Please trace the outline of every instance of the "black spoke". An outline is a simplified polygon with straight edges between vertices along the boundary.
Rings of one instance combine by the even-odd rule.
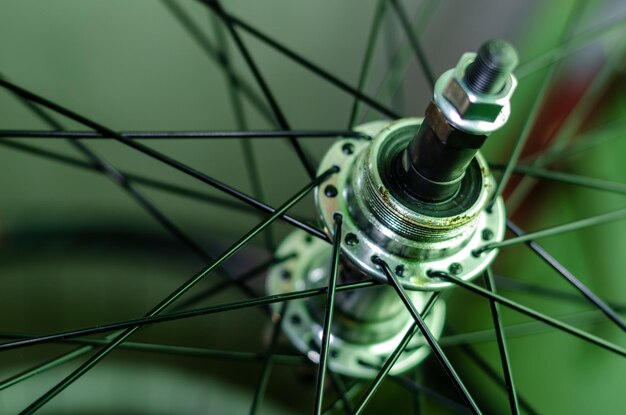
[[[548,170],[537,167],[522,165],[518,165],[513,169],[513,173],[540,178],[547,180],[589,188],[619,194],[626,194],[626,184],[567,173],[556,171]],[[495,170],[503,170],[506,166],[503,164],[490,164],[490,167]]]
[[[458,414],[466,414],[471,413],[468,408],[460,403],[445,396],[406,377],[390,375],[389,378],[408,390],[417,394],[423,394],[439,402],[447,408]]]
[[[485,329],[461,334],[444,336],[438,341],[442,347],[452,347],[467,344],[471,344],[484,342],[488,342],[496,340],[495,330],[491,329]],[[514,337],[522,337],[535,335],[555,330],[555,327],[547,325],[540,321],[533,320],[528,322],[505,326],[504,331],[509,338]],[[609,323],[599,310],[589,310],[591,311],[578,312],[557,316],[556,319],[562,322],[569,322],[570,324],[585,325],[594,325],[600,323]]]
[[[266,35],[240,19],[221,10],[221,12],[230,22],[289,58],[295,62],[339,88],[357,98],[382,114],[394,119],[400,117],[397,113],[378,102],[372,98],[362,93],[355,88],[342,81],[325,70]],[[210,7],[214,7],[210,0],[197,0]]]
[[[517,303],[509,299],[493,293],[475,285],[441,271],[431,271],[428,275],[432,278],[440,278],[454,283],[476,294],[488,299],[492,299],[499,303],[520,313],[558,329],[616,354],[626,357],[626,351],[619,346],[598,337],[585,332],[534,310]]]
[[[391,0],[391,3],[399,19],[403,29],[409,41],[415,55],[427,81],[432,90],[435,84],[435,77],[428,61],[418,39],[417,33],[412,29],[411,24],[408,19],[406,11],[400,2],[396,0]]]
[[[256,213],[258,210],[251,205],[246,204],[177,185],[123,171],[120,171],[129,181],[159,190],[191,199],[218,205],[230,209],[234,209],[246,213]],[[0,139],[0,146],[10,148],[58,162],[73,167],[84,169],[88,171],[99,173],[99,170],[93,165],[78,159],[23,143],[18,143]],[[307,219],[292,217],[288,215],[284,215],[282,219],[296,227],[301,229],[312,235],[324,240],[328,240],[326,236],[322,231],[304,222],[313,222]]]
[[[0,344],[0,351],[8,350],[79,337],[135,327],[141,327],[152,324],[226,312],[260,306],[323,295],[327,294],[327,287],[320,287],[311,289],[250,299],[242,301],[215,306],[205,307],[192,310],[171,313],[150,317],[146,317],[82,328],[24,339]],[[337,285],[336,290],[341,291],[366,288],[379,285],[378,281],[364,281],[355,283]]]
[[[613,140],[623,138],[626,130],[626,117],[622,116],[605,123],[601,127],[586,131],[576,136],[572,139],[570,144],[558,153],[547,155],[542,158],[542,165],[546,165],[555,161],[570,157],[583,151],[589,150]]]
[[[330,339],[330,333],[332,325],[337,278],[339,266],[339,258],[342,235],[342,217],[339,213],[334,215],[334,226],[333,241],[331,259],[331,267],[329,271],[328,287],[320,351],[319,356],[319,364],[316,381],[316,390],[314,408],[314,414],[320,415],[322,411],[323,396]]]
[[[379,0],[374,13],[373,21],[370,27],[370,31],[366,45],[366,50],[361,65],[361,69],[357,86],[357,90],[362,93],[363,93],[368,76],[376,43],[379,35],[382,21],[386,11],[387,0]],[[352,107],[348,123],[348,129],[353,128],[355,123],[359,107],[359,100],[355,97]]]
[[[183,310],[191,307],[202,301],[212,297],[233,285],[233,281],[224,280],[199,292],[183,301],[180,301],[177,306],[172,309],[174,310]],[[279,258],[272,258],[256,266],[233,279],[242,283],[244,283],[253,278],[258,276],[269,268],[270,266],[279,264],[289,259],[293,258],[294,255],[290,255]],[[265,310],[269,313],[269,309]]]
[[[498,348],[504,376],[506,390],[509,402],[511,413],[515,415],[519,414],[518,398],[512,373],[505,334],[504,334],[501,316],[498,304],[492,299],[489,300],[491,314],[497,338]],[[492,292],[496,294],[496,289],[491,270],[487,269],[484,274],[485,287]]]
[[[383,270],[388,281],[396,291],[418,326],[421,332],[431,349],[433,353],[452,382],[463,398],[466,403],[473,413],[477,414],[481,413],[475,402],[469,393],[456,372],[438,344],[437,341],[428,328],[412,302],[388,266],[384,261],[377,259],[375,263]]]
[[[364,382],[358,381],[354,381],[345,391],[345,393],[338,397],[331,403],[327,406],[323,412],[324,414],[329,413],[334,413],[333,411],[340,408],[343,408],[345,412],[349,415],[353,413],[352,406],[350,403],[350,399],[355,397],[362,388]],[[328,372],[332,375],[334,372]]]
[[[67,353],[25,370],[0,382],[0,390],[8,387],[39,374],[82,356],[91,351],[94,347],[84,347]],[[233,285],[233,281],[228,280],[224,280],[216,284],[178,304],[173,310],[182,310],[187,308],[216,294]],[[235,278],[240,283],[244,283],[261,272],[267,269],[270,265],[280,263],[292,257],[287,255],[286,257],[269,260]],[[109,343],[111,339],[60,339],[65,342],[75,342],[89,346],[104,345]],[[12,338],[28,339],[38,337],[33,335],[22,335],[18,337],[13,336]],[[161,351],[171,346],[165,346],[157,351]],[[120,345],[125,348],[131,342]],[[133,348],[133,345],[127,348]],[[153,346],[152,350],[156,350]],[[7,336],[0,336],[7,338]]]
[[[223,130],[221,131],[125,131],[116,133],[123,137],[131,139],[144,139],[157,140],[174,139],[178,141],[182,139],[274,139],[298,137],[303,138],[334,138],[341,137],[371,140],[369,136],[362,132],[345,130]],[[0,130],[0,138],[40,138],[53,139],[68,138],[93,139],[108,139],[112,137],[99,131],[25,130]]]
[[[231,20],[230,16],[226,14],[217,0],[205,3],[220,16],[224,22],[245,62],[252,73],[263,94],[268,102],[279,125],[282,129],[289,130],[291,129],[283,112],[275,98],[267,83],[262,75],[258,66],[252,57],[248,49],[237,32]],[[311,178],[315,178],[315,167],[295,137],[290,137],[289,141],[296,153],[307,173]]]
[[[222,52],[214,46],[199,26],[196,24],[185,10],[173,0],[161,0],[162,2],[172,15],[188,33],[209,58],[215,62],[229,77],[235,81],[243,94],[253,106],[272,126],[276,122],[270,110],[266,105],[254,89],[242,78],[235,73],[232,68],[226,66],[224,61]]]
[[[275,210],[269,206],[233,188],[163,154],[151,148],[137,142],[121,136],[112,130],[67,109],[46,99],[17,86],[5,80],[0,79],[0,86],[10,90],[27,99],[48,108],[84,125],[114,138],[118,141],[166,164],[190,176],[195,178],[247,203],[262,211],[273,213]],[[288,222],[300,227],[306,228],[310,233],[311,227],[292,218],[291,219],[283,218]],[[329,240],[323,232],[316,232],[311,233],[322,239]]]
[[[275,317],[270,340],[263,358],[263,365],[251,407],[249,413],[251,415],[255,415],[263,400],[273,365],[273,360],[278,339],[281,333],[283,320],[287,310],[288,302],[284,302],[281,307],[279,312],[273,317]]]
[[[418,329],[417,323],[412,323],[398,345],[391,354],[380,369],[376,377],[372,382],[360,400],[354,412],[355,415],[362,414],[364,409],[380,386],[383,380],[407,346],[410,341]]]
[[[500,275],[495,275],[494,277],[497,287],[517,293],[527,293],[533,296],[542,296],[563,301],[581,304],[582,303],[586,304],[589,301],[577,294],[538,285],[530,283],[526,281],[511,278]],[[626,312],[626,304],[618,304],[607,302],[610,306],[612,308],[621,313]]]
[[[406,43],[403,43],[395,49],[392,55],[388,60],[390,63],[381,81],[376,88],[375,96],[379,97],[383,91],[387,91],[390,99],[394,102],[401,102],[396,97],[400,98],[403,91],[401,87],[403,81],[406,77],[406,73],[409,66],[409,57],[413,55],[406,48]],[[437,7],[442,2],[434,0],[426,0],[420,4],[418,11],[413,25],[417,31],[418,35],[422,35],[428,24]],[[370,108],[367,108],[360,120],[365,120]]]
[[[227,74],[228,88],[231,104],[235,119],[236,127],[241,130],[248,130],[248,125],[240,94],[237,81],[232,75],[232,69],[230,57],[230,53],[221,20],[211,13],[212,22],[218,42],[221,46],[223,53],[222,55]],[[248,140],[241,139],[240,141],[247,172],[253,195],[257,200],[264,201],[268,200],[265,196],[261,182],[261,177],[256,158],[252,147],[252,143]],[[266,248],[268,252],[274,252],[275,248],[275,241],[273,229],[270,226],[264,234]]]
[[[612,308],[595,294],[553,257],[539,245],[533,241],[527,241],[527,245],[540,257],[562,276],[596,307],[601,311],[613,322],[624,331],[626,331],[626,324]],[[522,230],[508,219],[507,224],[508,229],[521,238],[529,234],[524,235]],[[625,208],[622,212],[626,210]]]
[[[574,221],[537,231],[525,234],[520,231],[520,233],[515,232],[518,236],[498,242],[488,243],[479,247],[474,250],[474,254],[477,255],[494,249],[512,246],[546,237],[555,236],[568,232],[619,220],[626,218],[626,208],[622,208],[616,210],[596,215],[580,220]]]
[[[542,154],[533,159],[532,166],[534,167],[546,165],[549,159],[567,147],[569,139],[576,133],[603,99],[618,67],[622,64],[625,50],[624,45],[619,45],[608,52],[608,60],[603,63],[602,67],[594,76],[593,80],[585,89],[583,94],[577,99],[576,103],[551,137],[547,147]],[[523,177],[514,190],[508,197],[508,204],[515,206],[526,196],[536,181],[528,177]]]
[[[375,378],[373,379],[368,388],[361,398],[354,413],[354,414],[358,414],[362,413],[366,406],[379,388],[384,380],[391,370],[417,331],[419,325],[415,322],[413,322],[399,343],[394,350],[385,361],[385,362],[378,372]],[[433,307],[441,292],[435,292],[430,296],[423,309],[421,315],[425,317]]]
[[[267,219],[255,227],[234,244],[214,261],[175,290],[146,314],[147,318],[157,316],[208,274],[237,252],[253,238],[261,232],[281,215],[307,195],[311,190],[337,171],[337,168],[331,168],[313,181],[291,198],[279,209]],[[117,347],[136,332],[141,327],[133,327],[127,329],[115,337],[108,345],[101,349],[87,361],[25,409],[24,413],[32,413],[40,408],[87,372]]]
[[[540,85],[532,103],[530,112],[524,121],[524,125],[517,137],[515,143],[507,161],[506,166],[498,182],[489,204],[489,210],[496,201],[503,193],[524,148],[526,141],[528,140],[542,109],[542,104],[550,89],[552,79],[557,69],[557,61],[555,58],[543,76]],[[562,41],[573,25],[584,7],[574,7],[567,19],[564,29],[560,37]]]
[[[198,347],[177,346],[137,342],[128,342],[118,346],[122,349],[147,353],[172,354],[177,356],[239,361],[261,362],[264,356],[258,353],[211,349]],[[109,341],[105,339],[78,338],[63,341],[67,343],[89,346],[79,348],[39,364],[32,369],[21,372],[0,382],[0,391],[10,387],[80,357],[97,346],[105,346]],[[287,365],[302,365],[307,363],[306,357],[299,355],[284,355],[274,354],[273,363]],[[0,333],[1,338],[27,338],[30,336]]]
[[[478,366],[479,369],[498,386],[504,388],[508,393],[505,383],[499,374],[490,366],[488,362],[483,359],[474,348],[466,344],[460,344],[459,347],[463,354]],[[516,396],[519,401],[519,405],[523,408],[526,413],[533,415],[537,415],[539,413],[521,396],[516,393]],[[447,330],[452,333],[456,331],[452,329],[448,325]],[[440,344],[443,344],[442,339],[440,339]]]
[[[339,375],[331,370],[328,370],[329,379],[331,380],[331,383],[336,391],[338,396],[338,399],[343,405],[344,412],[349,415],[353,413],[354,409],[351,403],[348,395],[349,391]],[[321,412],[326,413],[328,407]]]
[[[596,26],[569,39],[561,41],[559,45],[537,57],[530,60],[519,65],[515,72],[519,79],[521,79],[534,73],[565,58],[571,54],[595,41],[600,37],[617,29],[626,24],[626,15],[622,15],[613,16],[610,20],[600,23]]]
[[[91,148],[77,140],[69,140],[70,144],[89,159],[94,167],[124,191],[141,207],[175,238],[193,252],[205,263],[212,260],[212,256],[203,248],[193,240],[167,217],[157,206],[142,193],[131,184],[127,177],[103,158],[96,154]],[[57,130],[64,130],[61,124],[32,102],[24,98],[18,94],[15,94],[16,98],[37,117],[50,127]],[[231,276],[224,270],[220,268],[220,272],[227,277]],[[0,75],[0,80],[5,78]]]

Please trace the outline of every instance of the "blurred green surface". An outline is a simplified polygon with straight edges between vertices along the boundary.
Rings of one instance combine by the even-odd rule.
[[[45,332],[138,316],[192,274],[201,265],[174,243],[134,202],[105,178],[0,146],[0,260],[2,331]],[[113,0],[102,2],[4,0],[0,5],[0,75],[116,130],[209,130],[236,129],[224,74],[179,25],[162,2]],[[260,372],[259,363],[234,363],[118,351],[44,408],[43,413],[246,413]],[[570,13],[581,11],[573,36],[614,16],[620,9],[619,2],[507,1],[458,2],[449,0],[437,5],[429,25],[418,27],[436,75],[455,64],[461,52],[472,50],[489,37],[506,37],[519,48],[522,63],[555,48]],[[519,392],[542,414],[620,414],[625,408],[626,361],[559,332],[549,331],[508,340]],[[253,2],[224,1],[226,8],[355,86],[376,1]],[[345,129],[352,102],[351,98],[249,37],[243,36],[294,129]],[[626,223],[614,223],[545,240],[540,243],[605,301],[626,304],[626,283],[623,274]],[[248,311],[161,325],[144,330],[133,340],[251,351],[262,350],[267,334],[261,314]],[[530,231],[624,206],[624,196],[552,183],[541,183],[517,209],[515,219]],[[180,226],[216,253],[258,222],[260,217],[143,189]],[[150,146],[248,193],[252,192],[238,140],[172,141],[147,142]],[[276,207],[308,180],[289,146],[282,140],[253,141],[267,203]],[[624,52],[623,28],[568,57],[557,72],[556,97],[545,111],[558,113],[580,81],[591,77],[607,56]],[[309,413],[313,400],[314,370],[275,367],[261,413]],[[622,133],[604,144],[560,161],[554,169],[625,183],[624,156],[626,148]],[[117,143],[101,140],[87,143],[119,168],[218,195],[215,191]],[[573,289],[525,247],[505,248],[494,266],[495,273],[574,293]],[[544,70],[521,79],[509,126],[490,139],[485,151],[490,160],[503,161],[526,120]],[[455,347],[446,348],[485,413],[507,413],[506,395]],[[593,130],[626,114],[623,59],[580,130]],[[492,328],[487,303],[457,290],[449,299],[449,324],[460,332]],[[0,393],[0,413],[15,413],[79,364],[75,362]],[[381,95],[404,115],[420,115],[428,102],[428,87],[415,61],[411,58],[399,96]],[[0,354],[1,379],[69,349],[55,344]],[[0,129],[47,129],[8,93],[0,91]],[[411,396],[389,381],[366,413],[413,413]],[[590,306],[501,290],[510,298],[554,316],[590,310]],[[429,386],[459,400],[432,358],[423,366],[422,379]],[[374,95],[386,71],[388,57],[383,36],[377,49],[367,93]],[[178,2],[213,42],[215,33],[209,13],[195,1]],[[624,334],[600,317],[585,330],[625,346]],[[252,248],[228,262],[231,270],[244,270],[262,255],[260,237]],[[73,148],[63,141],[26,140],[30,144],[80,158]],[[479,354],[499,369],[496,342],[476,343]],[[274,129],[246,102],[249,128]],[[319,160],[330,139],[309,139],[304,147]],[[233,66],[252,85],[253,78],[231,43]],[[385,22],[388,38],[405,41],[392,13]],[[424,397],[424,413],[448,413],[442,405]],[[314,217],[311,197],[294,210],[301,216]],[[508,326],[529,320],[506,309],[503,319]],[[559,126],[556,116],[530,138]],[[410,14],[419,16],[421,3],[405,2]],[[219,303],[241,298],[230,292],[211,301]],[[56,117],[68,129],[84,129],[78,124]],[[281,224],[273,226],[279,238],[291,229]],[[366,120],[380,117],[370,110]]]

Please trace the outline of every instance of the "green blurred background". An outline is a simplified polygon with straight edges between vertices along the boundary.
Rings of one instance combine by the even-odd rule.
[[[238,130],[225,74],[204,48],[175,18],[183,13],[199,28],[200,36],[214,46],[222,33],[228,38],[227,49],[237,74],[260,96],[253,77],[219,21],[203,5],[193,1],[1,1],[0,6],[0,75],[115,130]],[[0,306],[4,332],[49,332],[138,316],[194,273],[202,264],[166,234],[145,212],[106,178],[1,145],[0,150]],[[502,37],[517,46],[522,62],[513,115],[507,127],[489,140],[485,152],[491,161],[504,162],[513,142],[526,123],[548,66],[535,66],[567,38],[557,69],[524,158],[544,149],[560,134],[575,144],[589,141],[603,143],[549,165],[559,170],[625,183],[623,118],[626,113],[624,65],[624,3],[619,1],[402,1],[436,75],[453,66],[463,52],[476,50],[487,38]],[[43,413],[247,413],[260,372],[261,364],[118,351],[44,408]],[[510,338],[513,367],[520,393],[541,413],[624,413],[626,363],[617,356],[536,324],[527,335]],[[223,2],[226,9],[353,86],[357,84],[371,24],[378,1],[241,1]],[[346,129],[354,99],[246,34],[245,40],[293,129]],[[616,304],[626,304],[626,282],[622,276],[626,228],[621,222],[548,239],[541,244],[602,298]],[[429,87],[392,10],[387,9],[364,91],[405,116],[421,116],[430,98]],[[142,331],[133,340],[258,352],[266,345],[269,327],[261,314],[253,310],[159,325]],[[525,230],[533,230],[621,207],[625,196],[542,181],[509,200],[510,211]],[[194,238],[216,254],[260,220],[260,215],[141,188],[162,210]],[[145,142],[156,149],[249,194],[254,194],[240,140],[174,140]],[[276,139],[252,140],[264,201],[275,207],[305,184],[308,178],[287,142]],[[260,413],[309,413],[313,400],[314,368],[275,367]],[[219,196],[216,191],[113,141],[93,140],[85,143],[120,169]],[[501,290],[505,294],[550,315],[577,314],[571,321],[596,335],[624,345],[624,335],[606,322],[586,304]],[[575,292],[552,270],[523,246],[503,250],[494,267],[497,274],[568,292]],[[451,341],[447,351],[486,413],[507,413],[505,394]],[[14,413],[40,395],[78,364],[80,359],[0,392],[0,413]],[[487,303],[459,291],[450,296],[448,322],[458,333],[492,328]],[[3,378],[71,349],[66,345],[47,345],[0,353],[0,373]],[[8,92],[0,92],[0,129],[49,129]],[[368,410],[372,412],[414,413],[410,394],[388,381]],[[226,264],[233,274],[249,268],[267,255],[261,238]],[[428,360],[422,369],[422,383],[458,401],[435,361]],[[3,139],[78,158],[83,157],[65,140]],[[276,126],[244,99],[245,121],[249,129],[272,129]],[[500,373],[496,342],[487,340],[474,344],[476,351]],[[306,150],[319,161],[331,139],[302,139]],[[449,413],[449,409],[431,399],[423,398],[424,413]],[[295,208],[294,214],[311,219],[315,215],[310,197]],[[359,121],[385,118],[361,105]],[[507,326],[529,321],[525,318],[504,310]],[[214,304],[242,298],[234,291],[210,299]],[[279,223],[271,228],[278,241],[292,229]],[[85,130],[79,124],[54,116],[68,130]]]

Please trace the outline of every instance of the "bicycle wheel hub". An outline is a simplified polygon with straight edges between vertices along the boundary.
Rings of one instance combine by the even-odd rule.
[[[436,83],[433,98],[424,118],[407,118],[393,122],[377,121],[364,124],[354,129],[373,139],[340,139],[328,150],[319,167],[320,173],[336,165],[341,170],[316,190],[315,200],[325,232],[332,238],[340,238],[342,256],[339,280],[348,282],[370,276],[386,284],[387,278],[376,262],[383,260],[396,275],[418,309],[425,304],[429,291],[447,289],[452,283],[428,276],[430,270],[445,271],[464,280],[470,280],[484,271],[497,255],[497,249],[474,255],[481,245],[502,240],[505,232],[505,213],[502,198],[494,196],[495,182],[479,150],[489,134],[502,126],[510,114],[510,98],[517,83],[511,72],[517,57],[509,45],[501,41],[492,41],[482,46],[477,54],[464,54],[456,67],[443,74]],[[368,377],[376,373],[375,369],[394,349],[413,321],[391,288],[383,286],[337,294],[336,314],[332,332],[330,367],[338,372],[353,376]],[[277,252],[279,256],[295,254],[293,258],[269,271],[268,284],[269,293],[279,293],[328,285],[331,253],[322,241],[308,241],[303,231],[296,231],[282,243]],[[319,300],[294,301],[283,324],[285,333],[300,350],[306,352],[315,362],[321,337],[325,303]],[[399,372],[413,366],[427,355],[421,335],[416,335],[392,370]],[[443,327],[445,310],[441,300],[432,310],[426,320],[434,336],[438,337]],[[335,214],[342,215],[342,235],[332,235]]]

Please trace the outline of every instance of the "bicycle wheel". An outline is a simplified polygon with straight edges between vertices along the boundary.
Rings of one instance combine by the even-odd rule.
[[[141,316],[230,245],[298,191],[338,136],[360,138],[351,129],[367,121],[422,115],[432,95],[429,81],[455,65],[460,55],[492,37],[510,38],[520,47],[519,85],[509,124],[483,147],[493,170],[513,174],[506,192],[511,229],[541,229],[565,223],[576,232],[534,235],[550,239],[501,248],[493,268],[501,295],[548,314],[610,343],[608,350],[501,307],[518,405],[523,413],[620,413],[623,372],[623,283],[619,278],[622,222],[583,229],[618,217],[624,190],[620,156],[623,121],[623,6],[611,1],[579,6],[575,3],[462,5],[447,3],[361,2],[271,5],[225,4],[226,18],[207,3],[165,1],[153,4],[80,4],[57,2],[33,8],[15,2],[2,15],[3,78],[73,111],[72,115],[23,93],[20,101],[9,90],[0,97],[7,111],[2,126],[3,203],[2,300],[5,317],[0,407],[9,414],[25,409],[98,352],[112,337],[61,336],[43,345],[9,344],[42,334],[85,328]],[[317,366],[298,354],[278,328],[281,320],[268,320],[263,305],[253,308],[246,298],[263,295],[265,274],[277,246],[296,225],[313,238],[322,237],[312,197],[290,210],[290,219],[273,224],[172,307],[239,306],[240,310],[150,324],[67,385],[49,394],[41,413],[201,413],[309,413],[315,402]],[[439,342],[483,413],[505,413],[510,407],[488,300],[458,287],[446,291],[446,321]],[[413,369],[389,377],[365,409],[375,414],[392,406],[398,413],[466,413],[468,408],[431,355]],[[336,413],[349,412],[358,405],[369,382],[335,373],[330,365],[323,405]],[[558,276],[577,277],[617,315],[613,320]],[[205,134],[149,134],[120,136],[149,149],[126,146],[110,139],[120,131],[176,131],[201,131]],[[243,277],[246,282],[232,285],[221,281],[220,272]],[[238,44],[225,21],[231,24],[245,46]],[[413,26],[407,35],[404,18]],[[214,178],[243,193],[227,189]]]

